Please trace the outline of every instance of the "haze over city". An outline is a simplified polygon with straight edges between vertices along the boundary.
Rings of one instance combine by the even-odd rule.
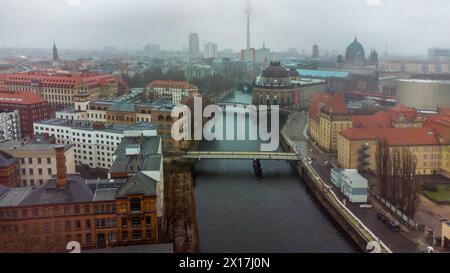
[[[162,49],[177,50],[187,46],[188,33],[195,32],[200,33],[200,44],[212,41],[218,44],[220,49],[231,48],[235,51],[245,47],[245,0],[214,1],[206,0],[130,0],[1,0],[2,8],[0,12],[0,47],[27,47],[48,48],[51,41],[56,41],[60,48],[99,49],[105,46],[112,46],[122,49],[141,49],[144,44],[149,43],[161,44]],[[348,0],[344,1],[330,0],[307,1],[303,0],[252,0],[251,4],[252,14],[252,46],[259,47],[264,43],[274,51],[282,51],[288,48],[310,49],[312,43],[316,42],[324,49],[332,51],[342,52],[355,35],[368,47],[374,47],[380,52],[384,52],[386,44],[390,53],[413,54],[425,54],[429,47],[447,47],[450,43],[450,37],[444,34],[450,22],[447,12],[450,2],[445,0],[422,1],[418,0]]]

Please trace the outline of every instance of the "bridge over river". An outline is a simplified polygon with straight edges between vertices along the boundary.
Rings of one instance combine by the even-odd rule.
[[[298,161],[302,157],[294,153],[286,152],[265,152],[249,151],[251,152],[243,151],[191,151],[182,156],[185,158],[192,159],[240,159],[263,160],[279,160]]]

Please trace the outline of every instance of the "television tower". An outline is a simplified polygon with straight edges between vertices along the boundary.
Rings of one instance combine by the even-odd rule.
[[[250,49],[250,15],[251,13],[250,2],[251,1],[247,0],[247,6],[245,11],[247,16],[247,49]]]

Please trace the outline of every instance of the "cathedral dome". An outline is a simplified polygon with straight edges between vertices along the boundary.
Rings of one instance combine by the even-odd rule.
[[[364,48],[361,43],[358,42],[356,37],[355,36],[355,40],[347,47],[345,57],[345,61],[347,64],[360,65],[364,64],[365,58],[365,53]]]

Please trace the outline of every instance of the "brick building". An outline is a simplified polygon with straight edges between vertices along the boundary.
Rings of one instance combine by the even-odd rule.
[[[144,171],[137,171],[132,175],[123,179],[119,178],[112,180],[86,180],[77,175],[66,175],[64,144],[57,148],[57,175],[42,186],[2,189],[3,193],[0,197],[0,249],[4,251],[31,252],[65,251],[66,244],[70,241],[78,241],[83,249],[102,248],[106,247],[158,243],[158,219],[157,206],[160,197],[158,194],[159,182],[152,178],[154,174],[149,174]],[[133,134],[138,131],[134,130],[128,134]],[[162,172],[157,175],[162,176]]]
[[[46,100],[39,95],[32,93],[28,91],[22,91],[18,92],[10,91],[0,90],[0,110],[13,111],[17,110],[19,113],[19,132],[21,138],[29,137],[33,135],[33,123],[51,118],[53,114],[51,107]]]

